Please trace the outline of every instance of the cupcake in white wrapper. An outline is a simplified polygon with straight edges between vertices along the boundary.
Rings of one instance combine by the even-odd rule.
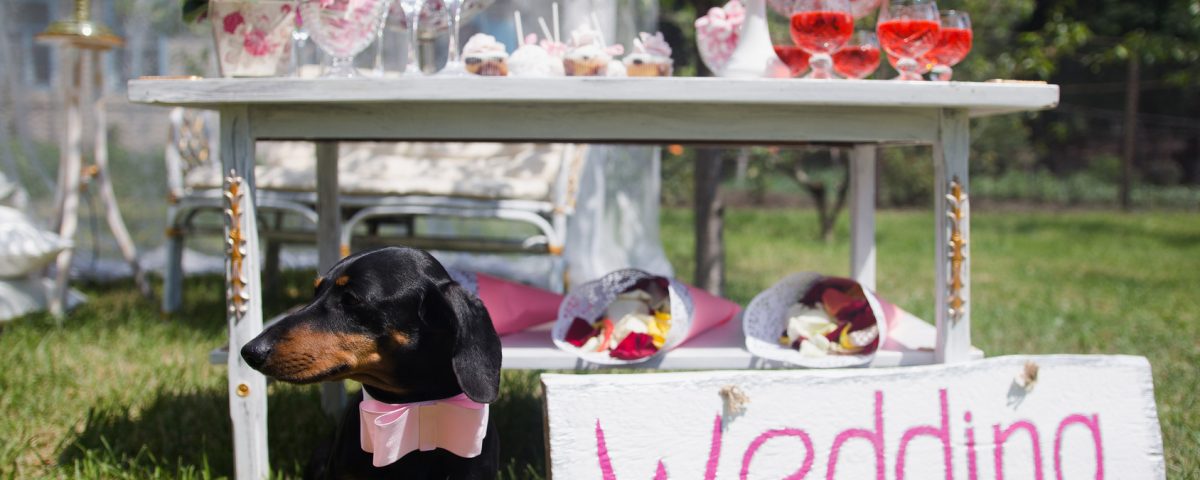
[[[625,69],[630,77],[668,77],[672,75],[673,71],[672,49],[665,40],[662,33],[658,32],[652,35],[643,31],[634,42],[633,51],[623,59]]]
[[[463,48],[463,59],[467,72],[482,76],[507,76],[509,72],[508,62],[509,56],[504,45],[491,36],[483,33],[479,33],[472,36]]]
[[[687,286],[675,280],[653,275],[640,270],[628,269],[613,272],[597,280],[581,285],[566,296],[559,309],[558,317],[551,333],[555,344],[560,348],[592,363],[608,365],[620,365],[640,363],[661,355],[688,339],[693,321],[694,305]],[[592,332],[579,332],[584,326]],[[617,349],[628,338],[625,348]]]
[[[743,316],[743,326],[747,351],[758,357],[811,368],[836,368],[857,366],[869,363],[887,337],[888,323],[880,301],[872,292],[850,279],[824,276],[813,272],[802,272],[786,277],[755,297],[747,307]]]
[[[585,24],[571,32],[571,38],[563,60],[563,65],[566,76],[606,76],[612,56],[609,52],[609,48],[603,42],[599,33],[590,26]]]

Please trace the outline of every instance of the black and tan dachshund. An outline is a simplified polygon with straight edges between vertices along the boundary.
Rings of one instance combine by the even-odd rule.
[[[267,329],[240,350],[248,365],[277,380],[302,384],[347,379],[358,381],[373,399],[390,404],[421,402],[450,398],[463,393],[473,401],[487,404],[497,399],[500,380],[501,349],[499,338],[480,299],[452,280],[444,268],[429,253],[411,248],[389,247],[356,254],[339,262],[317,281],[314,300]],[[358,405],[351,405],[345,412],[331,446],[315,454],[306,476],[333,479],[492,479],[498,471],[498,437],[489,418],[481,455],[465,459],[442,449],[414,451],[387,466],[374,468],[371,455],[360,446],[360,422]]]

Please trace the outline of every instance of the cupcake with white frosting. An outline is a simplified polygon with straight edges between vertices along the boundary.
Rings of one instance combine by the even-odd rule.
[[[672,75],[673,70],[672,50],[660,31],[652,35],[643,31],[633,42],[633,52],[626,56],[623,61],[629,77],[667,77]]]
[[[599,33],[590,26],[585,23],[571,33],[571,39],[566,53],[563,60],[564,71],[567,76],[606,76],[609,63],[612,59]]]
[[[507,76],[509,71],[508,61],[509,56],[504,45],[496,40],[493,36],[480,33],[471,37],[463,48],[463,57],[466,70],[473,74],[484,76]]]

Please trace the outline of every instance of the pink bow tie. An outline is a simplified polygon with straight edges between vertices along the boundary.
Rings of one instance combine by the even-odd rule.
[[[373,454],[373,466],[380,467],[391,464],[413,451],[428,451],[441,448],[463,458],[473,458],[481,453],[483,440],[486,434],[490,406],[472,401],[464,393],[447,399],[424,402],[400,404],[389,404],[373,399],[363,388],[363,401],[359,404],[361,429],[360,440],[363,451]]]

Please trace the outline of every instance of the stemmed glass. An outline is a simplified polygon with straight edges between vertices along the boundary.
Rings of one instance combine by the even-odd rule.
[[[850,79],[862,79],[872,74],[878,67],[880,63],[880,51],[877,37],[875,33],[868,31],[859,31],[839,50],[833,54],[834,69],[839,74]]]
[[[877,27],[878,38],[882,47],[888,54],[896,57],[896,68],[900,73],[899,80],[909,80],[918,81],[923,80],[918,72],[918,59],[936,46],[940,35],[940,22],[936,3],[932,0],[889,0],[881,10]]]
[[[301,68],[304,64],[305,50],[310,35],[303,20],[303,15],[298,11],[295,17],[295,28],[292,34],[293,45],[291,63],[292,61],[292,74],[297,77],[301,75]]]
[[[311,37],[331,58],[331,62],[322,77],[352,78],[360,76],[353,64],[353,58],[368,46],[376,37],[380,18],[386,10],[390,0],[301,0],[300,11],[309,29]]]
[[[378,77],[383,77],[385,73],[385,68],[383,58],[385,43],[385,32],[388,22],[389,17],[396,18],[392,16],[393,0],[383,0],[387,5],[379,19],[376,34],[377,39],[376,44],[375,57],[373,66],[372,75]]]
[[[443,0],[448,10],[449,32],[450,36],[449,40],[447,62],[438,75],[451,76],[467,76],[471,74],[465,70],[465,65],[461,59],[460,34],[460,29],[462,21],[463,6],[470,0]]]
[[[809,63],[813,71],[804,78],[819,79],[837,78],[833,73],[833,65],[831,54],[839,50],[853,35],[854,27],[854,20],[851,13],[849,0],[797,0],[794,5],[790,23],[790,31],[794,44],[811,55]]]
[[[408,44],[407,64],[405,68],[405,75],[417,75],[421,74],[418,56],[418,48],[420,40],[418,27],[420,24],[419,20],[422,13],[425,1],[423,0],[399,0],[399,4],[403,12],[406,25],[409,33]]]
[[[933,79],[940,81],[950,81],[953,73],[952,67],[962,61],[972,48],[973,36],[970,19],[967,13],[953,10],[948,10],[940,12],[941,24],[941,33],[937,45],[923,57],[922,62],[931,66]]]

